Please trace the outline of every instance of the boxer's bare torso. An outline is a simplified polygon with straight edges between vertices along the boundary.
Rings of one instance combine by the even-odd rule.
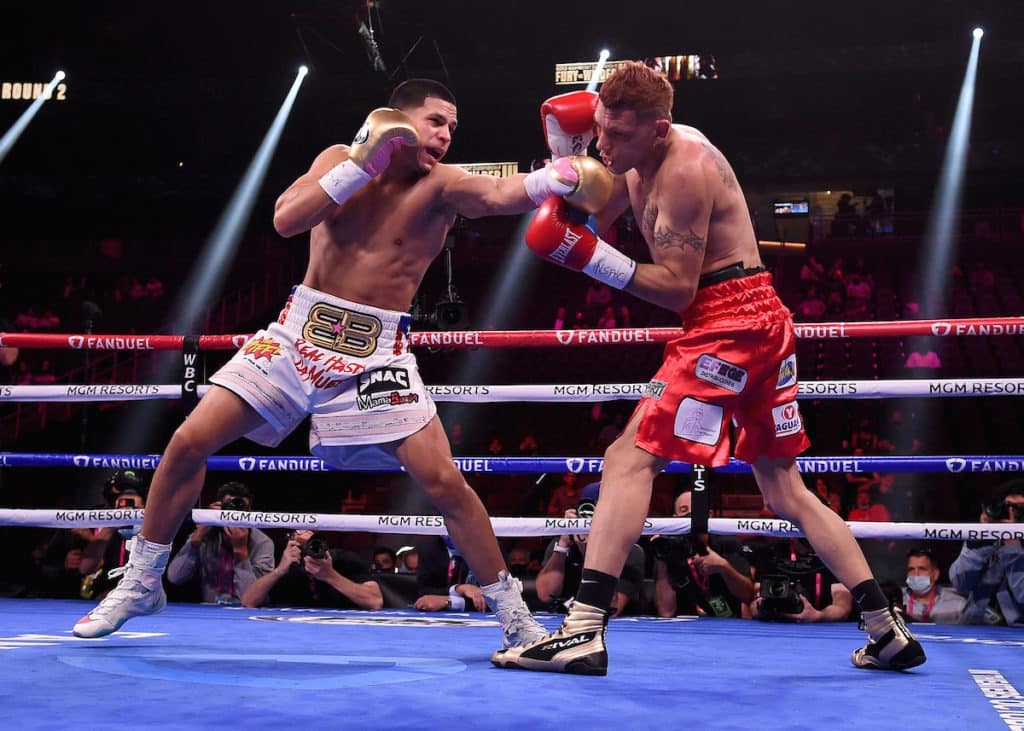
[[[655,263],[660,263],[664,249],[668,246],[682,246],[704,253],[700,273],[709,273],[741,261],[745,267],[761,266],[761,261],[745,198],[731,167],[723,155],[695,128],[674,124],[667,140],[665,156],[648,179],[643,180],[635,169],[626,173],[630,203]],[[686,195],[703,195],[711,197],[710,219],[706,236],[694,231],[677,231],[657,227],[659,209],[673,205],[675,198]]]

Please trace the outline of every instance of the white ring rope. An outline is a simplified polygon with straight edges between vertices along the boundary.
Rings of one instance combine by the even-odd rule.
[[[818,399],[868,399],[892,397],[957,397],[1024,396],[1024,378],[970,378],[966,379],[906,379],[851,381],[801,381],[798,385],[800,397]],[[613,400],[638,400],[644,393],[647,383],[623,383],[583,384],[469,385],[431,385],[426,388],[436,402],[492,403],[513,402],[587,403]],[[0,386],[0,402],[110,402],[161,399],[181,399],[182,385],[99,384],[93,385],[52,385]],[[202,397],[211,386],[198,386],[198,394]]]
[[[443,517],[434,515],[348,515],[254,511],[250,512],[193,509],[192,520],[200,525],[295,529],[322,531],[445,535],[446,531]],[[856,538],[944,540],[1024,540],[1024,524],[855,522],[846,521]],[[142,525],[144,509],[90,508],[68,508],[64,509],[0,509],[0,525],[61,528]],[[588,519],[510,517],[490,519],[497,537],[531,537],[589,533],[590,523]],[[795,523],[779,518],[710,518],[709,532],[721,535],[760,535],[782,537],[799,537],[803,535]],[[690,518],[647,518],[642,534],[680,535],[690,532]]]

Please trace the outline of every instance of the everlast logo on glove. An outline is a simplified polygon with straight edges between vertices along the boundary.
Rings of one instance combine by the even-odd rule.
[[[581,235],[576,233],[566,228],[562,241],[556,249],[550,253],[550,257],[555,261],[561,264],[565,263],[567,258],[572,251],[573,247],[580,241]]]

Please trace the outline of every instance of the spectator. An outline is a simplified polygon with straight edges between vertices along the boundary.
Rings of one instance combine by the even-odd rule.
[[[847,520],[855,522],[891,522],[891,517],[886,507],[875,499],[871,484],[863,484],[857,487],[857,497],[855,505],[849,512]]]
[[[547,508],[547,516],[560,517],[564,516],[566,510],[575,509],[580,499],[580,488],[578,484],[578,475],[570,472],[563,474],[561,482],[554,490],[549,500]]]
[[[632,320],[630,308],[624,304],[619,307],[617,315],[618,321],[618,327],[623,328],[628,328],[632,327]]]
[[[907,358],[905,364],[905,368],[917,371],[932,371],[942,368],[942,363],[940,358],[932,346],[930,339],[926,338],[915,339],[912,350]],[[920,375],[928,375],[926,372]]]
[[[553,325],[553,330],[562,330],[568,328],[568,314],[566,306],[559,306],[556,311],[556,314]]]
[[[617,325],[614,307],[610,306],[606,306],[597,321],[597,328],[608,329],[615,328]]]
[[[939,585],[940,570],[932,551],[924,548],[912,548],[907,555],[907,568],[906,585],[902,590],[902,603],[904,616],[909,620],[945,624],[958,624],[967,599],[948,586]]]
[[[138,532],[139,525],[123,527],[106,527],[91,530],[92,535],[82,547],[78,566],[81,582],[79,596],[86,599],[101,599],[116,585],[128,561],[132,545],[131,540]],[[116,472],[104,486],[104,499],[112,508],[131,509],[141,509],[145,507],[146,487],[138,474],[130,470]]]
[[[804,321],[821,321],[824,317],[826,310],[826,304],[819,294],[817,287],[812,286],[808,288],[807,293],[803,300],[799,303],[797,311],[797,319]]]
[[[753,586],[748,562],[743,556],[738,542],[711,537],[706,533],[696,537],[684,536],[656,536],[651,539],[651,550],[654,560],[654,595],[656,611],[659,617],[671,617],[679,614],[727,617],[741,617],[743,603],[753,600]],[[691,513],[692,495],[691,490],[685,490],[674,500],[673,517],[689,517]]]
[[[817,282],[822,280],[825,275],[825,268],[812,254],[805,263],[801,266],[800,275],[800,279],[804,282]]]
[[[383,596],[378,583],[369,576],[363,562],[353,553],[337,549],[328,549],[326,541],[312,532],[300,530],[290,534],[287,544],[275,569],[250,584],[241,598],[242,606],[257,607],[266,605],[289,606],[314,606],[338,608],[354,608],[375,611],[383,608]]]
[[[111,554],[109,568],[120,566],[121,550],[125,546],[120,533],[114,534],[112,529],[105,534],[103,529],[75,528],[56,531],[49,540],[39,566],[42,576],[41,588],[46,595],[64,598],[79,598],[83,589],[83,575],[80,570],[84,550],[95,540],[105,540],[107,544],[101,552],[91,548],[92,553]],[[103,489],[103,501],[97,508],[115,508],[119,502],[126,507],[144,503],[145,485],[137,473],[130,470],[116,471],[105,483]],[[86,592],[92,596],[106,584],[108,589],[115,583],[98,574],[86,582]],[[95,564],[88,573],[95,573],[102,568],[102,561]],[[130,536],[134,531],[124,530]],[[139,500],[132,496],[140,496]]]
[[[534,578],[537,574],[539,569],[534,566],[532,556],[529,550],[525,546],[516,545],[508,553],[508,565],[510,573],[515,577],[519,579]]]
[[[407,574],[416,574],[419,562],[419,555],[416,546],[406,546],[399,548],[396,552],[396,556],[398,560],[398,573]]]
[[[612,291],[606,284],[592,279],[585,294],[585,308],[588,322],[595,322],[598,318],[599,314],[612,302]]]
[[[39,369],[32,376],[32,383],[38,385],[48,385],[56,383],[56,375],[53,370],[50,360],[45,358],[40,362]]]
[[[430,536],[416,544],[420,559],[416,575],[418,597],[412,606],[422,611],[473,611],[486,612],[488,607],[478,582],[462,556],[454,546],[449,536]]]
[[[563,535],[551,541],[546,550],[542,566],[535,583],[538,600],[553,611],[562,612],[566,611],[566,602],[576,594],[581,579],[588,535],[579,535]],[[632,613],[640,611],[640,602],[644,576],[644,552],[639,545],[633,544],[616,588],[610,616],[619,616],[628,609]],[[564,512],[564,518],[590,518],[599,497],[600,482],[588,484],[581,492],[578,504]]]
[[[1024,626],[1024,548],[1019,538],[1000,538],[995,540],[977,540],[965,542],[959,555],[950,568],[950,580],[955,590],[967,597],[967,603],[961,616],[961,624],[991,624]],[[1024,523],[1024,479],[1015,479],[1000,485],[982,511],[979,520],[996,528],[1016,523],[1018,534],[1020,524]]]
[[[398,564],[396,552],[391,547],[380,545],[373,548],[372,573],[396,573]]]
[[[815,478],[814,487],[814,492],[822,502],[828,505],[837,514],[842,514],[842,498],[838,490],[824,477],[819,476]]]
[[[167,571],[167,579],[172,584],[183,585],[198,574],[201,602],[237,605],[248,588],[254,581],[274,569],[274,548],[272,540],[259,529],[253,528],[198,525],[170,562]],[[252,509],[252,492],[241,482],[228,482],[218,488],[215,499],[207,508],[247,512]]]

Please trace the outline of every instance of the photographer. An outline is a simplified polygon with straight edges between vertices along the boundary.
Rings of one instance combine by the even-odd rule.
[[[580,583],[588,536],[584,535],[562,535],[547,547],[542,567],[535,581],[536,592],[539,600],[543,605],[550,605],[551,611],[566,612],[566,599],[575,595]],[[613,617],[623,614],[627,607],[632,614],[639,610],[644,574],[644,551],[639,545],[633,544],[615,590],[611,613]],[[599,496],[600,482],[595,482],[583,488],[576,508],[565,509],[565,518],[591,518]]]
[[[460,553],[456,549],[449,536],[428,536],[417,543],[416,549],[419,555],[419,561],[416,573],[417,595],[413,607],[421,611],[471,611],[488,612],[488,607],[478,582]]]
[[[248,587],[258,578],[269,572],[273,567],[274,542],[264,533],[256,528],[206,526],[201,524],[190,534],[189,538],[170,562],[167,573],[167,580],[173,584],[183,584],[194,577],[198,568],[202,602],[237,605]],[[230,482],[218,487],[215,500],[207,507],[211,509],[241,511],[250,511],[252,507],[252,493],[243,483]]]
[[[383,606],[383,595],[377,582],[370,579],[364,561],[351,552],[338,550],[331,551],[323,538],[306,529],[290,532],[287,544],[276,567],[252,583],[242,596],[241,602],[244,607],[257,607],[269,604],[280,606],[312,606],[351,609],[380,610]]]
[[[101,598],[116,585],[121,573],[119,569],[127,564],[133,536],[138,532],[138,526],[115,527],[109,526],[95,529],[75,529],[71,531],[87,539],[81,550],[78,571],[81,580],[79,594],[82,598],[91,599]],[[138,474],[131,470],[117,471],[104,486],[104,498],[111,508],[131,510],[144,508],[146,487]]]
[[[679,615],[697,615],[727,617],[740,617],[743,603],[753,598],[753,583],[750,577],[750,568],[735,542],[712,540],[706,533],[699,536],[653,536],[650,543],[654,563],[655,581],[654,593],[656,610],[659,617],[671,617]],[[690,517],[693,496],[690,490],[685,490],[678,495],[674,503],[673,517]]]
[[[104,528],[78,528],[62,529],[55,532],[47,545],[45,554],[40,564],[43,591],[50,596],[73,598],[97,598],[117,582],[106,578],[104,568],[120,567],[127,559],[127,541],[136,531],[135,527],[127,528],[108,527]],[[94,507],[108,509],[121,507],[127,509],[143,507],[146,487],[137,472],[130,470],[118,470],[103,484],[103,503]],[[86,570],[81,570],[84,559]]]
[[[847,620],[853,608],[853,599],[849,590],[838,581],[811,548],[805,539],[791,538],[745,549],[751,556],[756,582],[755,586],[757,594],[748,607],[751,618],[765,621],[822,622]]]
[[[1024,551],[1020,537],[1011,537],[982,541],[967,541],[949,571],[951,583],[958,592],[968,597],[960,621],[964,624],[1005,624],[1015,626],[1024,626]],[[980,515],[979,522],[1005,524],[1009,535],[1018,536],[1024,532],[1024,479],[1015,479],[1000,485]]]

